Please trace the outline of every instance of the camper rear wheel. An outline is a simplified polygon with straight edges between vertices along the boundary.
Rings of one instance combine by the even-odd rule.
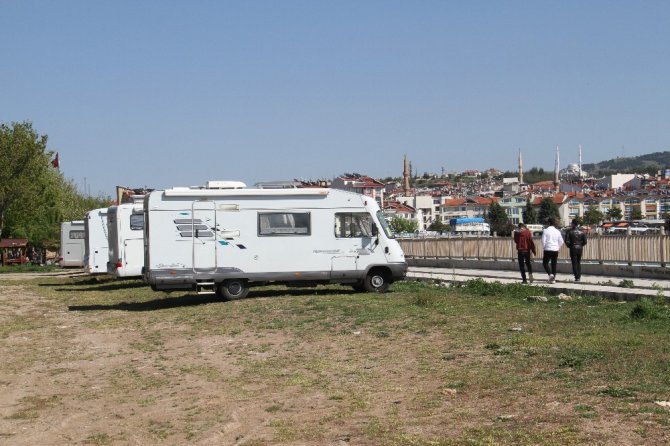
[[[246,281],[241,279],[231,279],[223,282],[217,288],[217,295],[221,297],[226,300],[236,300],[245,298],[249,292],[249,288]]]
[[[387,270],[381,269],[372,269],[367,275],[364,281],[364,287],[366,291],[371,292],[383,293],[389,290],[390,282],[390,276]]]

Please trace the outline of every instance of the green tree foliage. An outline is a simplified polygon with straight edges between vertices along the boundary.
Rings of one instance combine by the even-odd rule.
[[[449,226],[440,221],[435,221],[429,225],[427,229],[431,231],[442,232],[449,229]]]
[[[500,236],[507,236],[511,234],[512,226],[509,222],[507,214],[504,208],[498,202],[493,202],[489,207],[486,219],[490,226],[492,232],[494,232]]]
[[[546,223],[548,218],[553,217],[557,222],[560,222],[560,216],[559,209],[557,205],[554,201],[552,197],[546,197],[542,199],[539,207],[538,216],[538,221],[543,224]]]
[[[71,181],[64,178],[61,172],[50,166],[51,153],[46,150],[47,135],[37,135],[30,123],[14,123],[10,126],[4,124],[0,125],[0,157],[3,161],[0,165],[0,226],[2,237],[27,238],[32,245],[39,247],[58,243],[61,221],[82,220],[86,212],[92,209],[109,206],[110,199],[101,197],[91,198],[82,196]]]
[[[523,222],[527,224],[534,224],[538,223],[538,218],[537,213],[531,202],[529,198],[527,198],[526,204],[524,209],[522,213]]]
[[[605,215],[601,212],[597,206],[593,205],[589,205],[587,209],[584,213],[584,217],[583,220],[584,224],[591,226],[593,225],[597,225],[605,219]]]
[[[548,172],[541,168],[534,167],[529,170],[524,172],[524,178],[523,176],[524,183],[531,184],[544,181],[552,180],[554,177],[554,173],[550,171]],[[502,174],[502,177],[507,178],[517,177],[519,172],[513,171],[507,171]]]
[[[642,213],[639,207],[633,207],[632,211],[631,212],[631,220],[641,220],[643,217]]]
[[[621,219],[623,215],[620,207],[611,207],[606,213],[608,219],[611,220],[621,220]]]
[[[36,198],[40,190],[41,179],[49,168],[49,159],[51,154],[46,151],[47,135],[37,135],[29,121],[24,123],[0,124],[0,236],[6,237],[5,224],[10,208],[19,206],[24,203],[29,203]]]
[[[410,220],[399,217],[395,217],[390,221],[390,226],[395,233],[402,233],[400,232],[410,233],[415,232],[418,228],[418,222],[414,220]]]
[[[545,181],[552,180],[554,177],[554,173],[550,171],[548,172],[541,168],[534,167],[524,173],[524,182],[530,184]]]
[[[595,176],[601,176],[619,173],[636,173],[640,174],[647,173],[653,175],[659,170],[663,169],[670,164],[670,151],[664,151],[633,157],[621,157],[593,164],[584,164],[583,169]]]

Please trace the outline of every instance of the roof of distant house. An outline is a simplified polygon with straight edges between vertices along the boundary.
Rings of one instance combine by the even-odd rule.
[[[398,213],[413,213],[417,210],[415,208],[409,205],[403,203],[397,202],[388,202],[384,207],[385,210],[394,210]]]
[[[337,177],[345,182],[356,182],[355,187],[384,187],[383,183],[370,177],[365,175],[347,176],[343,176]]]
[[[4,239],[0,239],[0,248],[26,247],[28,242],[28,239],[13,239],[8,238]]]

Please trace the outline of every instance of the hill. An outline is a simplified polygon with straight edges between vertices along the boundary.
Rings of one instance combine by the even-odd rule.
[[[647,154],[635,157],[621,157],[597,163],[583,164],[583,170],[594,176],[600,176],[619,173],[645,173],[654,174],[659,170],[665,169],[670,167],[670,151]]]

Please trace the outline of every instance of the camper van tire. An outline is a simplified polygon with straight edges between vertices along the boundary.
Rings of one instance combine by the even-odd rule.
[[[217,288],[217,295],[222,298],[226,300],[237,300],[245,298],[249,292],[249,288],[245,280],[239,279],[231,279],[223,282]]]
[[[390,277],[387,271],[383,269],[379,268],[375,268],[370,271],[367,275],[364,281],[364,287],[366,291],[371,292],[383,293],[389,290],[390,282]]]

